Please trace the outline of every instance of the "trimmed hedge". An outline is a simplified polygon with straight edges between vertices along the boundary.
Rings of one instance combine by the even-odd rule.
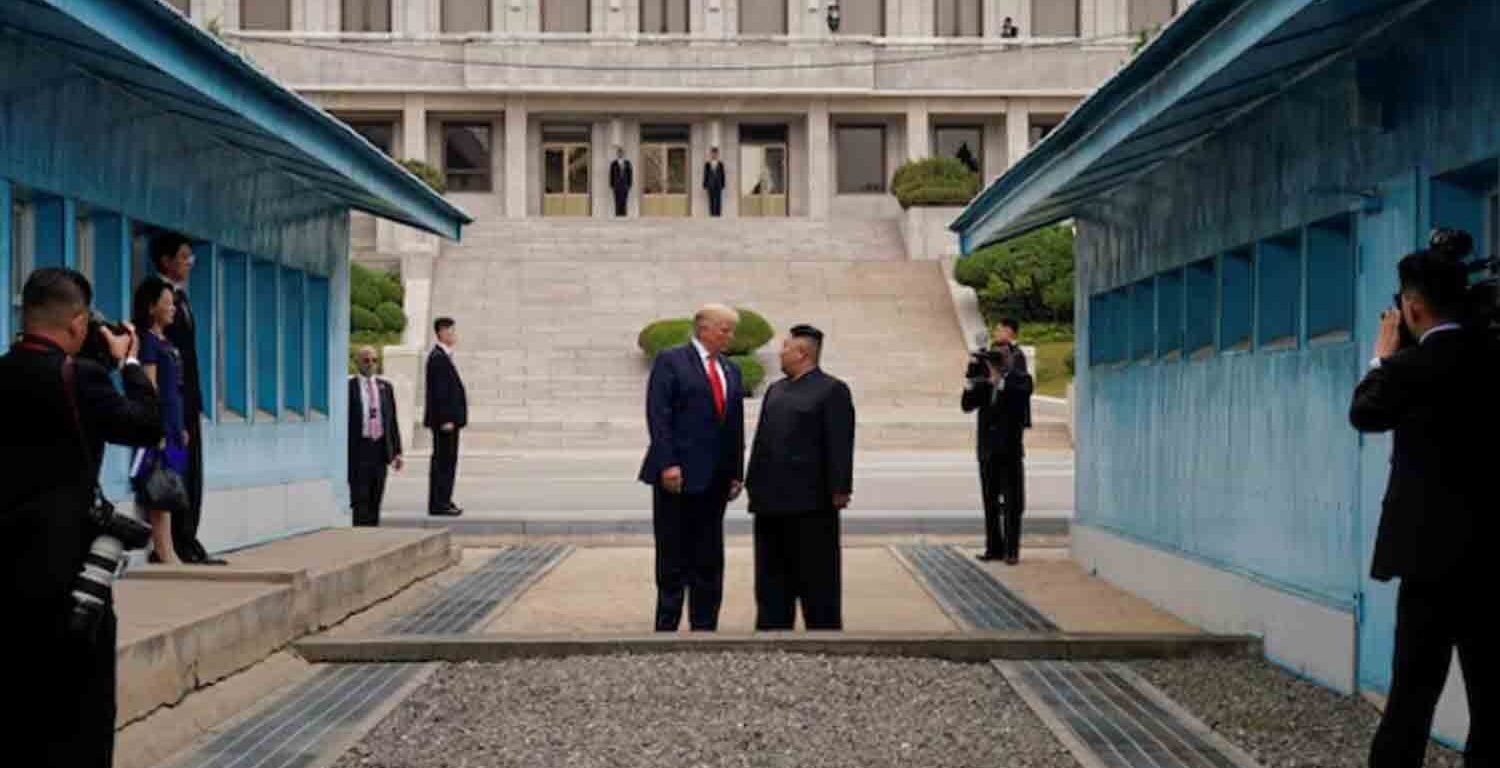
[[[446,190],[446,181],[443,173],[436,167],[418,159],[409,158],[399,161],[407,170],[420,179],[439,194],[444,194]]]
[[[749,354],[768,343],[774,335],[774,330],[766,319],[758,313],[745,308],[735,308],[740,316],[740,321],[736,329],[735,335],[727,351],[731,357]]]
[[[742,382],[746,392],[754,393],[766,377],[766,369],[757,358],[752,355],[731,355],[729,359],[741,370]]]
[[[675,319],[659,320],[647,325],[638,336],[638,346],[648,357],[653,358],[662,350],[688,343],[692,335],[693,328],[691,319],[681,318]]]
[[[903,208],[915,206],[942,206],[965,205],[978,194],[981,184],[980,176],[959,160],[949,157],[933,157],[918,161],[910,161],[902,165],[894,174],[891,185],[893,193]]]
[[[379,287],[382,303],[388,302],[396,305],[399,309],[404,301],[404,287],[397,279],[389,279],[380,282]]]
[[[766,319],[758,313],[744,308],[737,308],[741,318],[734,339],[727,351],[729,357],[741,370],[746,391],[753,393],[765,379],[766,369],[754,355],[755,350],[765,345],[774,335],[774,330]],[[691,318],[674,318],[655,321],[645,326],[638,335],[637,345],[648,357],[653,358],[662,350],[689,343],[693,332],[693,324]]]
[[[382,301],[380,289],[375,283],[367,283],[351,285],[351,302],[352,306],[374,312]]]
[[[406,319],[400,306],[390,301],[386,301],[379,304],[375,310],[375,314],[380,320],[385,331],[392,332],[402,332],[406,325]]]
[[[385,330],[383,322],[375,312],[360,306],[353,306],[351,310],[351,327],[354,332],[381,332]]]

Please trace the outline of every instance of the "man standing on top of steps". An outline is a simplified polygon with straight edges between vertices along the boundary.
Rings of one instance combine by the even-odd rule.
[[[719,149],[712,146],[703,171],[703,186],[707,194],[711,217],[720,217],[722,213],[722,199],[723,191],[726,185],[726,176],[724,166],[720,159]]]
[[[743,486],[744,427],[743,390],[740,370],[725,355],[740,318],[737,312],[725,305],[706,305],[694,315],[694,337],[687,344],[661,351],[655,358],[647,387],[646,411],[650,443],[638,479],[653,487],[653,532],[655,537],[657,598],[655,629],[661,632],[677,631],[686,597],[691,630],[715,631],[721,606],[724,565],[723,522],[727,503],[738,496]]]
[[[612,190],[616,217],[623,217],[627,215],[627,211],[629,191],[633,184],[633,170],[630,161],[626,158],[622,147],[616,146],[616,157],[611,163],[610,168],[609,185]]]
[[[453,360],[454,350],[457,340],[454,319],[440,316],[434,323],[436,343],[427,360],[426,375],[424,425],[432,431],[432,452],[430,465],[428,510],[430,515],[459,516],[463,510],[453,503],[452,496],[456,475],[460,431],[467,425],[467,406],[465,389]]]

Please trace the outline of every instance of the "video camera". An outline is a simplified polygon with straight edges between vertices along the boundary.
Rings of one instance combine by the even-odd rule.
[[[118,366],[120,361],[112,355],[108,345],[100,332],[101,327],[116,335],[128,335],[132,332],[122,323],[112,323],[97,310],[91,309],[85,339],[76,357],[98,363],[107,370],[113,370]]]
[[[1008,370],[1010,363],[1010,355],[1007,349],[996,347],[975,350],[971,352],[965,374],[965,378],[971,381],[989,380],[991,367],[1003,373]]]
[[[1430,233],[1428,251],[1449,258],[1461,265],[1466,275],[1470,277],[1459,322],[1468,329],[1487,333],[1500,340],[1500,258],[1473,258],[1474,242],[1472,236],[1465,230],[1450,228],[1436,228]],[[1403,323],[1400,327],[1401,347],[1415,346],[1417,341]],[[1395,307],[1400,307],[1401,301],[1399,291],[1395,297]]]

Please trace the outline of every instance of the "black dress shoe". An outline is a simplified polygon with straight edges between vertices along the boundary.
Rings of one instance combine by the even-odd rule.
[[[443,510],[435,510],[429,511],[429,516],[449,516],[456,517],[462,515],[462,510],[456,507],[450,507]]]
[[[976,555],[976,559],[987,562],[994,561],[999,561],[1004,559],[1003,556],[989,553],[984,553]]]
[[[221,566],[225,566],[229,564],[226,560],[210,556],[206,556],[194,563],[196,565]]]

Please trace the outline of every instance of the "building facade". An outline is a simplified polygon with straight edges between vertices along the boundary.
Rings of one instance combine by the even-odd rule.
[[[1205,627],[1263,635],[1273,660],[1342,691],[1381,696],[1391,687],[1396,585],[1371,579],[1370,564],[1389,468],[1390,434],[1358,435],[1347,421],[1351,399],[1369,361],[1381,310],[1392,305],[1398,259],[1424,246],[1432,227],[1462,227],[1474,236],[1477,257],[1494,257],[1500,237],[1499,65],[1488,51],[1500,28],[1500,5],[1450,0],[1377,4],[1357,0],[1201,0],[1026,159],[987,191],[955,224],[968,249],[1068,216],[1078,225],[1077,517],[1073,530],[1074,556],[1092,570]],[[1463,742],[1468,716],[1456,663],[1436,723],[1439,734]]]
[[[885,218],[901,213],[888,191],[891,174],[904,160],[945,154],[961,158],[988,180],[1000,174],[1126,58],[1139,33],[1169,21],[1181,0],[300,0],[173,0],[192,19],[217,28],[274,77],[343,118],[376,144],[398,158],[422,159],[443,171],[450,197],[482,219],[615,215],[608,170],[619,149],[635,166],[629,217],[707,217],[710,209],[701,178],[707,153],[718,147],[726,172],[724,217]]]

